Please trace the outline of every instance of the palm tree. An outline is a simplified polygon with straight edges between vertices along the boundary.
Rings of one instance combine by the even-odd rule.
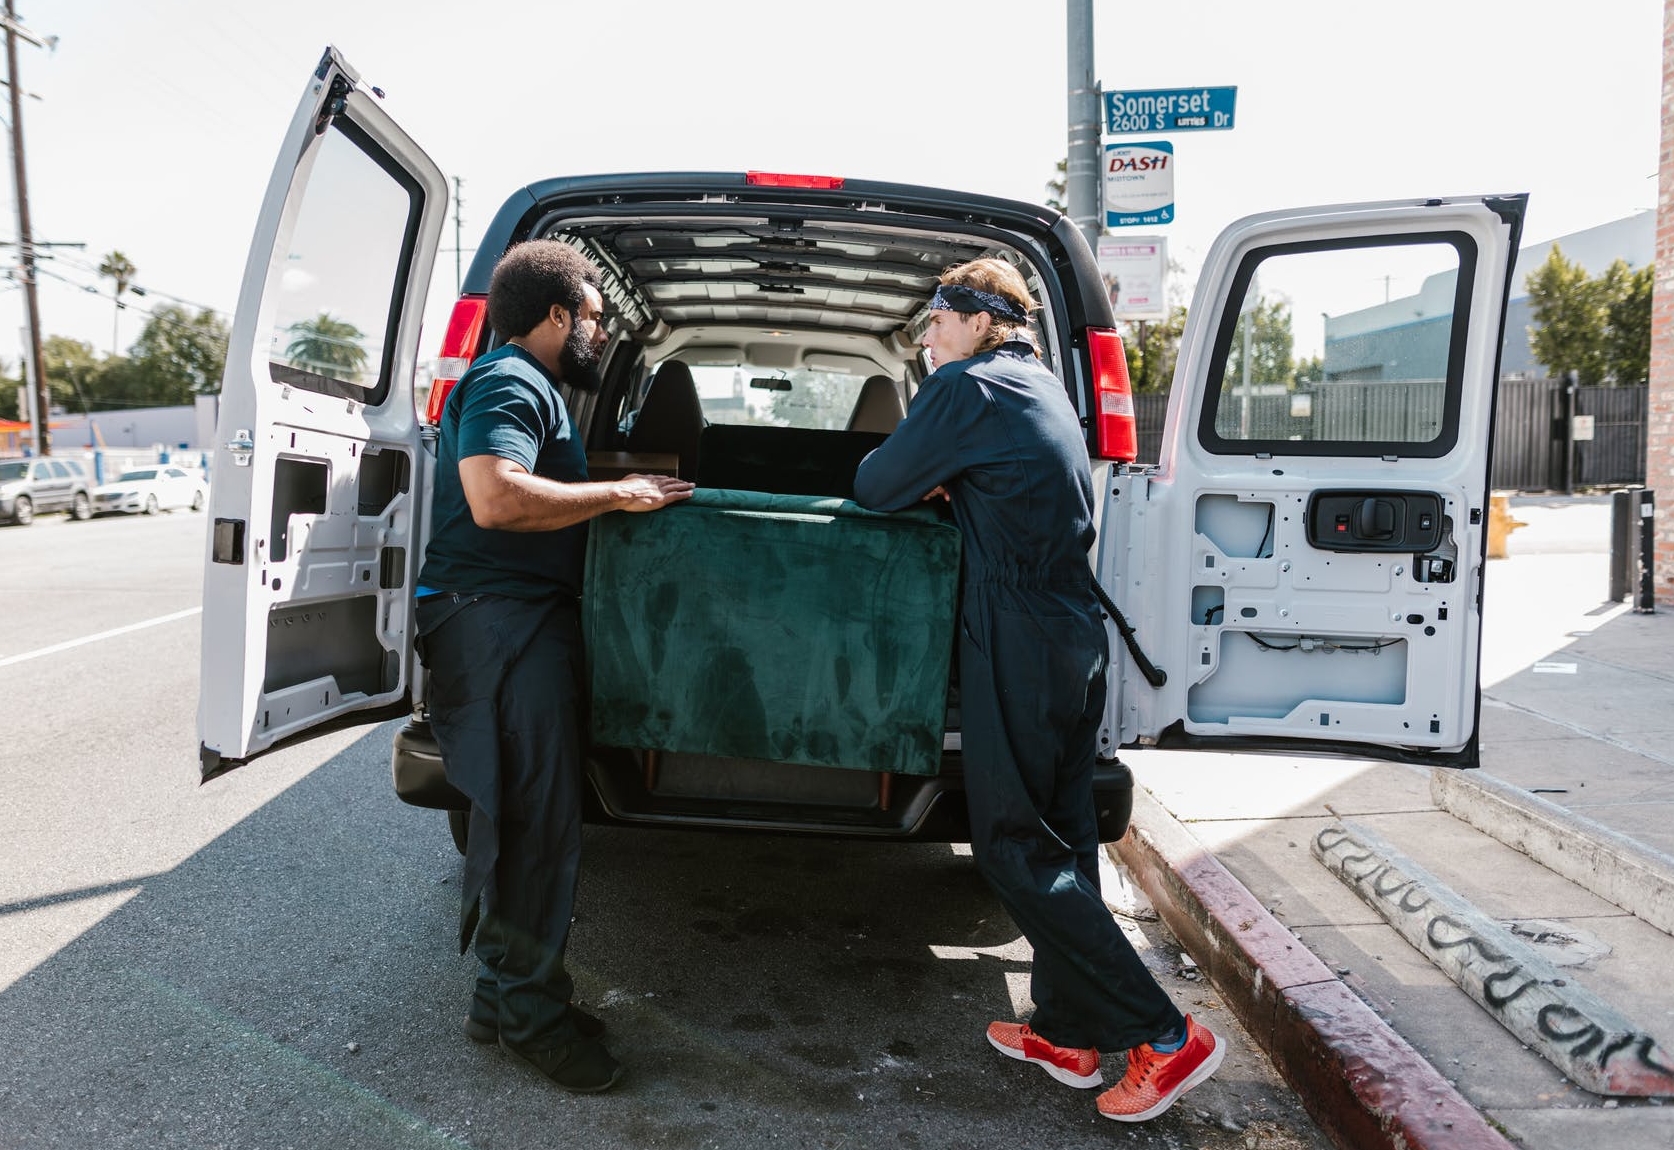
[[[111,278],[115,283],[115,310],[113,316],[113,325],[112,356],[116,356],[118,349],[118,326],[123,294],[129,289],[137,272],[135,265],[120,251],[113,251],[105,256],[98,270],[102,277]]]
[[[367,336],[351,323],[336,318],[327,312],[321,312],[318,316],[291,324],[287,329],[292,337],[284,353],[293,366],[353,382],[357,382],[366,365],[367,352],[362,342]]]

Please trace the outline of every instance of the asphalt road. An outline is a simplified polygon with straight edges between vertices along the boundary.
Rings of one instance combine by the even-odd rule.
[[[335,734],[276,753],[201,788],[197,781],[195,722],[204,516],[186,514],[0,529],[0,827],[0,1147],[756,1147],[1132,1146],[1319,1150],[1327,1145],[1206,984],[1181,977],[1178,947],[1152,922],[1135,936],[1166,987],[1231,1041],[1221,1074],[1158,1122],[1130,1128],[1097,1117],[1091,1092],[1073,1092],[987,1048],[981,1028],[1027,1001],[1028,951],[960,849],[591,828],[571,958],[581,998],[606,1018],[629,1076],[606,1096],[567,1096],[496,1050],[475,1047],[460,1032],[473,964],[453,952],[460,866],[440,814],[401,805],[388,782],[391,725]]]

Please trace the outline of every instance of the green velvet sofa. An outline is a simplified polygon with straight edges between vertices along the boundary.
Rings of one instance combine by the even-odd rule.
[[[959,531],[927,509],[891,514],[873,513],[843,499],[700,488],[692,499],[652,514],[613,513],[591,523],[582,614],[591,677],[591,735],[595,745],[933,776],[941,763],[949,667],[953,652],[960,552]]]

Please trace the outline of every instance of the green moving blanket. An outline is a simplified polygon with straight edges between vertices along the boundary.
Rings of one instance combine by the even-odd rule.
[[[960,550],[959,531],[927,510],[881,515],[842,499],[701,488],[690,500],[650,514],[612,513],[591,523],[582,613],[592,684],[592,737],[595,744],[921,775],[938,773],[942,749],[948,673],[953,646]]]

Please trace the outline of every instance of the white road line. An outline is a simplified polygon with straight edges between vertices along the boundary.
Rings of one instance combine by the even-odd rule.
[[[71,649],[80,646],[196,615],[202,613],[202,607],[198,606],[168,615],[158,617],[35,650],[11,656],[0,658],[0,668]]]

